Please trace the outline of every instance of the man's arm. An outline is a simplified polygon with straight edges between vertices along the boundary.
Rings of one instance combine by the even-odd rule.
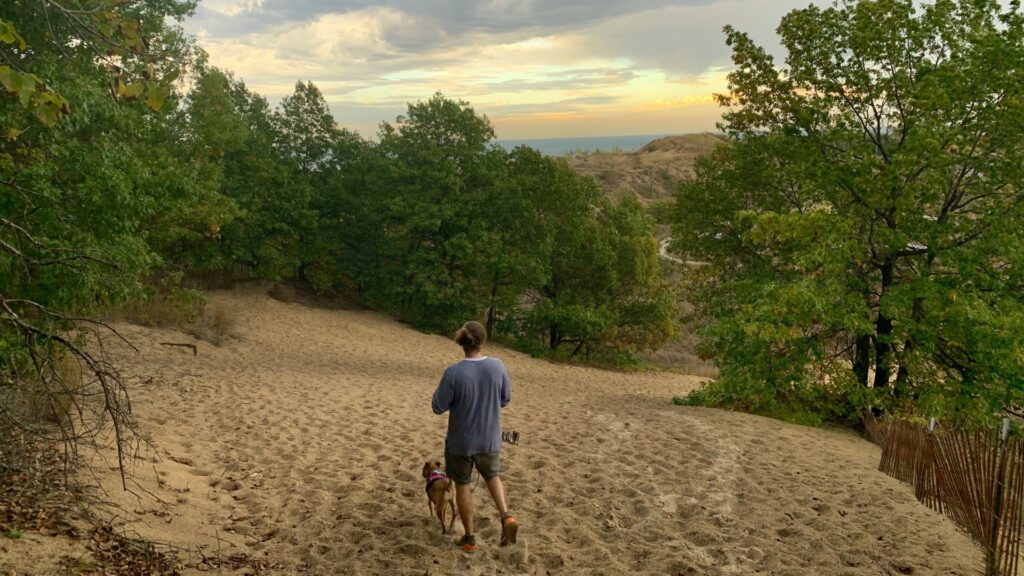
[[[500,404],[501,408],[505,408],[510,403],[511,397],[511,384],[509,376],[506,369],[502,365],[502,379],[500,395]]]
[[[446,370],[432,398],[432,409],[435,414],[443,414],[450,409],[453,397],[453,391],[451,383],[451,379],[447,370]]]

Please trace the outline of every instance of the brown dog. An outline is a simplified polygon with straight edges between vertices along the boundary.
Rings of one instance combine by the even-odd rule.
[[[422,474],[426,482],[426,492],[428,500],[428,506],[431,515],[436,515],[441,524],[443,535],[453,526],[456,518],[455,489],[454,482],[449,479],[443,470],[441,462],[428,462],[424,463]],[[446,514],[446,504],[451,510],[451,519],[446,528],[445,520]]]

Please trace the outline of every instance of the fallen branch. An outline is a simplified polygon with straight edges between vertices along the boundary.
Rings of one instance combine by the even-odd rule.
[[[183,347],[188,348],[192,350],[194,356],[198,355],[197,347],[195,344],[185,343],[159,342],[160,345],[176,347]]]

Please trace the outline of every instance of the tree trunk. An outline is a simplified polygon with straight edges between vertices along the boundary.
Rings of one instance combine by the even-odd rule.
[[[581,339],[580,341],[574,350],[572,354],[574,358],[580,351],[583,347],[585,343],[585,339]]]
[[[549,346],[551,350],[556,350],[561,342],[561,337],[558,325],[551,325],[549,335]]]
[[[913,345],[911,341],[907,340],[900,355],[895,384],[896,395],[905,397],[910,395],[909,378],[909,370],[907,366],[906,358],[912,350]]]
[[[488,307],[487,312],[486,324],[485,329],[486,329],[487,339],[490,340],[493,338],[494,328],[496,321],[495,307],[493,305]]]
[[[876,368],[874,382],[874,388],[884,388],[889,386],[892,364],[892,347],[891,338],[893,330],[892,320],[883,312],[881,299],[885,297],[886,289],[893,283],[894,269],[894,263],[891,259],[886,261],[882,267],[882,289],[880,295],[879,312],[876,320],[875,349],[875,358]]]
[[[871,335],[862,335],[857,338],[855,342],[855,350],[853,364],[853,371],[856,377],[857,382],[862,386],[867,387],[870,367],[871,339]]]
[[[487,312],[486,328],[487,338],[490,339],[492,338],[496,321],[496,301],[499,285],[497,278],[493,278],[492,281],[492,286],[489,305]]]

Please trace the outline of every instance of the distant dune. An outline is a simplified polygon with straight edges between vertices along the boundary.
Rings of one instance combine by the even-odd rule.
[[[670,198],[680,182],[693,177],[693,168],[697,158],[712,151],[726,141],[723,136],[707,133],[665,137],[651,142],[634,152],[609,153],[603,152],[572,155],[565,158],[581,174],[594,177],[610,195],[635,194],[644,204]]]

